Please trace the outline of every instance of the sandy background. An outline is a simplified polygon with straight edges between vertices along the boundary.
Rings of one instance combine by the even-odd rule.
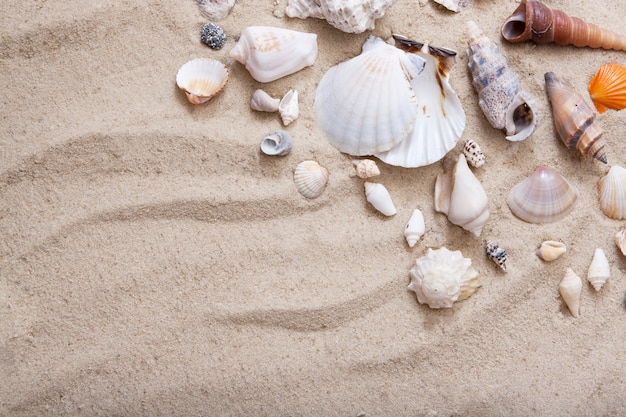
[[[626,261],[612,242],[624,222],[605,218],[597,203],[596,183],[614,164],[626,165],[626,112],[609,111],[600,117],[607,143],[609,166],[567,150],[556,138],[542,75],[549,70],[565,77],[585,96],[588,81],[605,62],[626,63],[626,53],[568,47],[503,44],[498,28],[518,2],[481,0],[456,15],[431,2],[398,0],[370,33],[388,39],[392,32],[460,51],[450,79],[468,115],[465,135],[481,143],[488,163],[475,172],[487,191],[491,216],[480,239],[455,226],[433,209],[433,187],[442,164],[409,170],[380,164],[383,173],[377,180],[389,189],[399,213],[387,219],[366,204],[360,179],[354,177],[350,158],[329,145],[316,125],[312,108],[317,83],[329,67],[358,54],[367,34],[344,34],[318,19],[300,20],[283,17],[286,0],[239,1],[221,25],[229,37],[223,49],[214,52],[201,43],[198,35],[205,21],[194,1],[3,1],[0,7],[0,101],[0,416],[73,415],[136,416],[322,415],[326,416],[477,415],[623,415],[626,411]],[[478,106],[466,63],[464,25],[471,18],[498,44],[537,101],[541,119],[536,133],[523,143],[511,143],[489,125]],[[243,66],[227,58],[241,30],[250,25],[270,25],[317,33],[320,54],[314,66],[265,86],[253,80]],[[419,304],[407,289],[409,268],[428,248],[444,246],[470,257],[484,284],[474,296],[441,312]],[[581,196],[574,211],[562,221],[544,225],[526,224],[512,215],[506,203],[509,189],[543,163],[554,168],[579,187]],[[299,90],[301,117],[288,128],[296,144],[286,158],[264,157],[257,149],[264,134],[282,126],[276,114],[258,114],[249,109],[250,95],[259,86],[278,97],[291,88]],[[179,66],[194,57],[212,57],[230,65],[233,74],[224,92],[206,105],[191,106],[173,82]],[[584,282],[580,318],[572,318],[556,289],[567,266],[584,278],[595,247],[605,248],[614,276],[598,294]],[[623,32],[625,1],[553,0],[547,4]],[[316,159],[331,171],[329,186],[321,197],[308,202],[295,191],[292,170],[304,159]],[[414,207],[422,209],[428,226],[425,237],[411,250],[401,234]],[[563,240],[570,252],[554,263],[543,263],[533,252],[546,239]],[[507,249],[509,273],[504,275],[483,253],[483,240],[492,238]]]

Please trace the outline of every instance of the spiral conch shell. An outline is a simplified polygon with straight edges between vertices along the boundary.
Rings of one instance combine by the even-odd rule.
[[[614,219],[622,219],[626,218],[626,169],[620,166],[616,165],[611,167],[607,175],[600,179],[598,183],[598,190],[600,207],[603,213],[607,216]]]
[[[559,10],[552,9],[537,0],[522,0],[518,7],[503,25],[501,31],[504,38],[509,42],[516,43],[531,40],[539,44],[543,44],[553,42],[559,45],[573,45],[577,47],[587,47],[619,50],[626,51],[626,37],[599,27],[594,24],[588,23],[577,17],[571,17]]]
[[[299,115],[299,111],[298,94],[297,90],[292,89],[287,92],[284,97],[280,101],[278,109],[284,126],[287,126],[297,119]]]
[[[600,290],[610,277],[610,266],[607,258],[604,252],[601,248],[596,248],[592,261],[589,268],[587,278],[589,282],[594,288],[597,292]]]
[[[557,133],[562,142],[570,149],[576,148],[581,154],[591,156],[603,163],[607,163],[603,133],[596,119],[596,115],[592,108],[588,105],[580,94],[575,91],[572,85],[552,72],[547,72],[544,76],[549,100],[552,106],[552,112]]]
[[[429,248],[426,255],[416,260],[416,266],[411,269],[409,273],[411,280],[408,289],[415,292],[419,303],[426,304],[432,309],[445,308],[451,308],[454,302],[464,300],[473,294],[481,286],[478,276],[478,272],[471,267],[471,259],[463,257],[460,251],[452,251],[443,247],[436,250]]]
[[[506,250],[498,245],[499,244],[487,239],[485,247],[487,257],[495,263],[505,272],[507,272],[507,268],[506,263],[507,257]]]
[[[373,207],[386,216],[392,216],[396,214],[397,210],[387,189],[381,184],[377,183],[365,182],[364,184],[366,199]]]
[[[472,20],[467,23],[468,41],[467,54],[469,58],[468,64],[473,76],[473,85],[479,96],[479,105],[492,127],[506,130],[506,139],[512,141],[521,141],[529,137],[536,129],[538,122],[538,111],[533,97],[522,89],[518,74],[509,67],[506,59],[495,44],[485,35]]]
[[[200,11],[207,19],[216,21],[224,19],[229,14],[235,3],[235,0],[196,0],[197,5],[198,4]]]
[[[418,209],[414,209],[412,214],[407,223],[405,227],[404,235],[410,248],[414,247],[417,242],[424,235],[425,231],[425,223],[424,218],[422,212]]]
[[[446,214],[450,222],[461,227],[466,230],[471,232],[476,236],[480,236],[484,225],[489,217],[487,193],[469,168],[465,157],[462,153],[452,168],[438,174],[435,186],[435,211]]]
[[[566,273],[559,285],[559,291],[562,297],[569,309],[573,317],[579,317],[580,303],[580,299],[582,288],[582,281],[580,277],[574,273],[571,268],[567,268]]]

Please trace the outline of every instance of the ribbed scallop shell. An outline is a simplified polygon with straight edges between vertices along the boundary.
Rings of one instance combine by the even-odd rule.
[[[509,195],[508,204],[514,215],[523,220],[530,223],[550,223],[561,219],[571,212],[577,200],[579,194],[577,189],[562,176],[550,167],[540,166],[528,177],[513,187]]]
[[[594,104],[599,113],[603,113],[609,108],[619,110],[626,108],[626,67],[615,63],[609,63],[602,66],[591,80],[588,86],[589,93]]]
[[[622,219],[626,218],[626,169],[616,165],[611,167],[607,175],[600,179],[598,183],[598,188],[600,208],[606,216],[615,219]]]
[[[229,73],[226,66],[220,62],[209,58],[201,58],[192,60],[184,64],[179,70],[176,77],[176,82],[179,88],[184,91],[189,101],[194,104],[200,104],[206,102],[223,90],[229,79]]]
[[[294,180],[297,190],[305,197],[310,199],[318,197],[324,190],[329,177],[329,171],[324,167],[315,161],[308,160],[300,163],[296,168],[294,172]]]

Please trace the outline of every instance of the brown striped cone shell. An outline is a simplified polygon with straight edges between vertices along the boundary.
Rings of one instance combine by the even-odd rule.
[[[626,219],[626,169],[620,166],[612,166],[607,175],[600,179],[598,183],[598,197],[601,210],[607,216],[614,219]]]
[[[501,28],[502,36],[511,43],[516,43],[531,40],[538,44],[542,44],[554,42],[559,45],[573,45],[577,47],[587,47],[619,50],[626,51],[626,37],[602,28],[576,17],[571,17],[562,11],[552,9],[537,0],[522,0],[519,6],[505,22]]]
[[[603,163],[607,163],[603,133],[592,107],[586,103],[582,96],[576,91],[570,83],[551,72],[547,72],[544,76],[546,84],[546,88],[551,105],[554,122],[557,133],[562,142],[570,149],[576,148],[582,155],[591,156]]]

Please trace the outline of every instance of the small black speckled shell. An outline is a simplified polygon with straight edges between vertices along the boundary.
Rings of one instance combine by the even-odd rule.
[[[213,23],[208,23],[203,26],[201,33],[201,41],[213,49],[220,49],[224,44],[226,40],[226,35],[221,27]]]
[[[488,240],[486,243],[486,251],[487,257],[497,264],[503,271],[507,271],[506,265],[506,261],[507,257],[505,249],[500,247],[497,243]]]

